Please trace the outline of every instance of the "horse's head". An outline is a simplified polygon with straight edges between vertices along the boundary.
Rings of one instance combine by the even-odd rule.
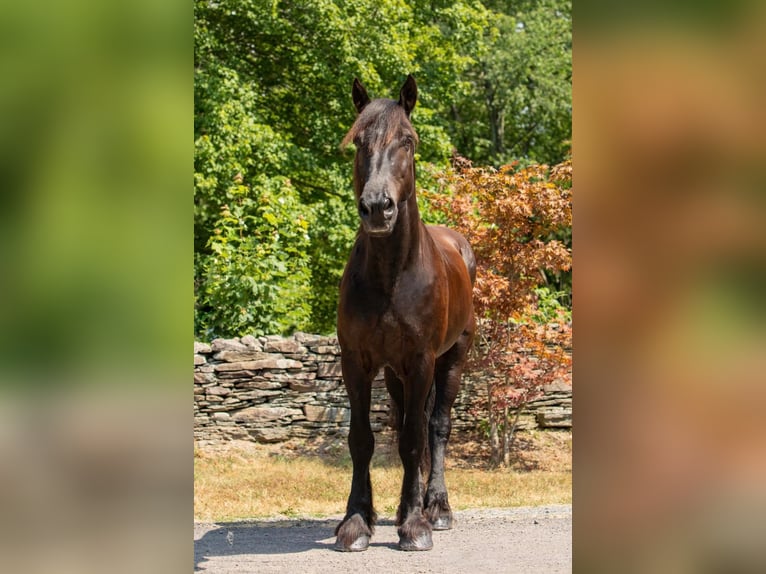
[[[371,101],[365,89],[358,79],[354,80],[352,94],[358,117],[342,143],[347,144],[353,141],[356,147],[354,175],[354,186],[357,205],[363,229],[370,236],[381,237],[390,235],[394,229],[400,209],[409,200],[415,196],[414,152],[418,139],[409,119],[410,113],[416,104],[417,88],[414,78],[410,75],[400,90],[400,100],[377,99]]]

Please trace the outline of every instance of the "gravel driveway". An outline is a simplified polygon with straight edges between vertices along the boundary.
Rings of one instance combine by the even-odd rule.
[[[334,538],[333,531],[342,516],[325,519],[270,520],[230,523],[194,523],[195,571],[218,574],[231,573],[286,573],[363,572],[367,574],[396,571],[411,573],[548,573],[571,572],[572,505],[548,506],[505,509],[481,509],[456,512],[457,526],[449,531],[434,532],[434,549],[427,552],[402,552],[397,549],[398,536],[391,516],[380,519],[368,550],[360,553],[340,553],[333,550]]]

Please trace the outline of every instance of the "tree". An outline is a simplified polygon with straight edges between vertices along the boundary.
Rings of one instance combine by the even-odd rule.
[[[477,162],[496,165],[523,158],[536,162],[554,164],[563,160],[571,143],[571,89],[572,65],[571,0],[531,0],[526,2],[486,2],[492,10],[491,25],[487,27],[483,40],[483,48],[467,73],[472,89],[451,109],[454,120],[450,132],[460,153]]]
[[[463,233],[473,246],[477,261],[477,279],[474,294],[475,307],[479,323],[479,336],[473,363],[481,369],[495,374],[487,378],[487,401],[493,462],[508,464],[510,448],[518,416],[526,403],[538,396],[543,386],[555,379],[571,380],[571,312],[558,301],[547,285],[547,273],[562,273],[571,270],[571,249],[561,237],[566,237],[572,221],[571,186],[571,160],[550,168],[543,165],[534,165],[521,169],[509,164],[498,170],[472,167],[467,160],[456,158],[456,169],[446,173],[442,179],[446,193],[430,195],[431,204],[442,213],[448,223]],[[508,419],[509,408],[516,408],[517,416],[513,422]]]

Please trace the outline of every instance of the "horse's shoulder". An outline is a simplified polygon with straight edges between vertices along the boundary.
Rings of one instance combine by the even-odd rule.
[[[468,245],[468,243],[464,237],[458,232],[451,228],[440,225],[426,225],[426,228],[429,234],[434,240],[440,248],[451,248],[456,250],[459,252],[463,247]]]
[[[426,229],[433,240],[435,245],[448,260],[453,260],[462,259],[473,282],[475,277],[475,260],[473,252],[468,242],[463,235],[453,229],[439,225],[427,225]]]

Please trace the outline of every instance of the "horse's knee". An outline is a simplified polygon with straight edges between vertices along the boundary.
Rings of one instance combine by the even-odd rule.
[[[371,453],[374,449],[375,438],[370,426],[354,425],[352,424],[349,430],[348,441],[349,447],[352,449],[357,449],[362,451]]]
[[[403,436],[399,441],[399,445],[398,449],[400,458],[404,463],[416,461],[419,461],[423,450],[423,447],[418,448],[418,446],[406,441]]]
[[[429,421],[429,430],[432,436],[439,439],[446,440],[449,438],[451,431],[451,421],[449,415],[439,414],[433,414]]]

